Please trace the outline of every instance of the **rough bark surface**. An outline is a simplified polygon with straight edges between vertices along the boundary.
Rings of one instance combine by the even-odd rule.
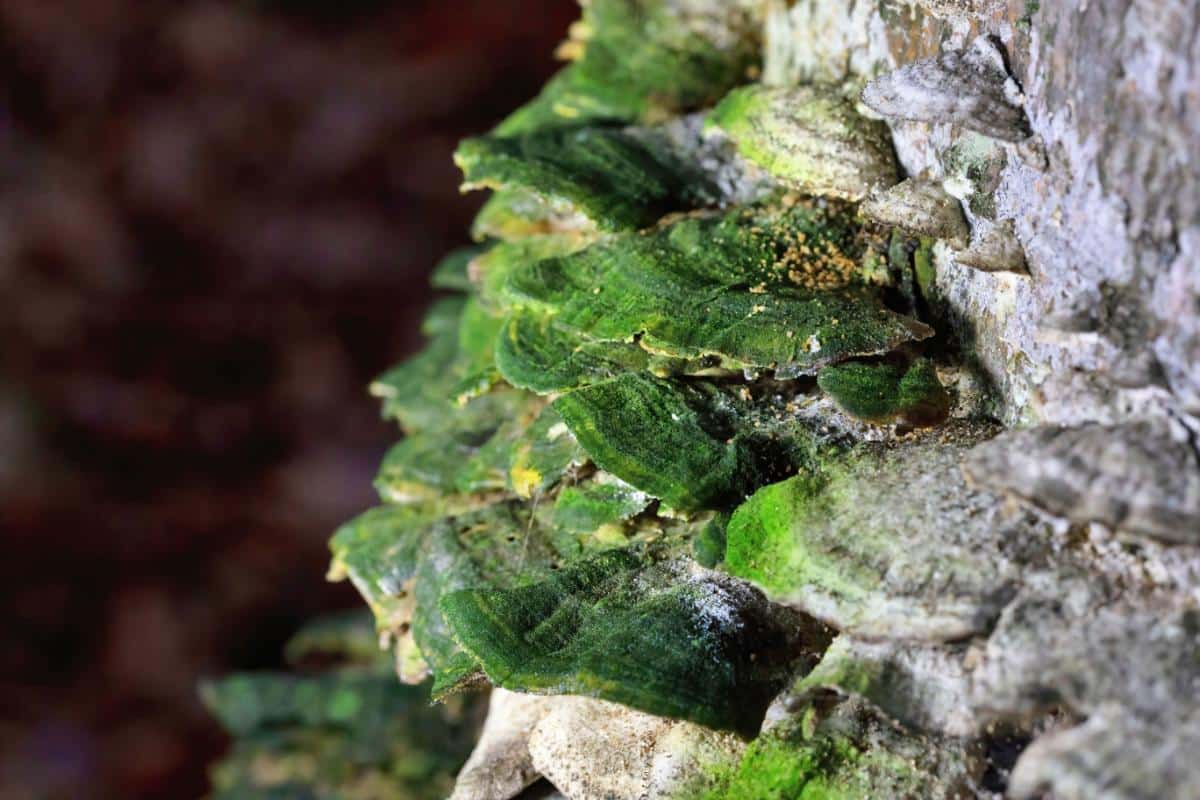
[[[1033,137],[1017,145],[988,144],[989,158],[998,168],[980,193],[994,194],[990,209],[968,202],[973,224],[1010,220],[1034,279],[984,274],[960,266],[946,249],[938,248],[938,285],[959,322],[958,331],[966,349],[977,356],[999,414],[1010,423],[1116,421],[1147,413],[1200,413],[1200,282],[1195,265],[1200,249],[1200,62],[1200,9],[1186,0],[1103,0],[1079,3],[838,3],[804,0],[789,7],[774,5],[775,29],[791,35],[771,44],[765,76],[774,81],[865,79],[919,60],[967,48],[976,36],[987,35],[1003,46],[1009,67],[1020,88]],[[955,167],[946,156],[974,137],[952,122],[893,121],[891,125],[899,158],[909,174],[951,179]]]
[[[847,660],[876,678],[859,684],[865,694],[895,715],[945,731],[1015,721],[1033,736],[1008,779],[992,786],[1012,797],[1190,797],[1200,790],[1200,772],[1181,754],[1195,738],[1200,692],[1195,618],[1200,592],[1196,482],[1200,477],[1196,436],[1200,399],[1200,34],[1200,8],[1188,1],[1002,2],[840,3],[804,0],[770,6],[767,80],[778,83],[815,80],[869,84],[863,100],[887,117],[906,174],[936,184],[962,200],[973,238],[966,254],[946,240],[934,246],[936,304],[972,374],[958,384],[963,397],[973,385],[979,408],[1012,426],[1033,428],[992,440],[967,458],[973,484],[1011,493],[1052,514],[1054,559],[1024,566],[1018,589],[995,625],[960,651],[895,643],[861,644],[845,637],[826,669],[845,677]],[[994,86],[977,89],[978,65],[953,73],[981,39],[1002,50],[1032,135],[1013,143],[978,137],[969,102],[948,106],[945,96],[975,92],[995,105],[1004,101]],[[908,99],[902,109],[889,102],[898,91]]]

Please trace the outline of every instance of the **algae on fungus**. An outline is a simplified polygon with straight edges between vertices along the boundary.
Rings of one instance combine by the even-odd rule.
[[[469,232],[476,244],[449,254],[431,275],[439,298],[421,326],[428,346],[370,386],[404,436],[385,457],[375,484],[382,502],[336,531],[330,577],[354,582],[374,623],[323,622],[288,646],[302,673],[236,677],[204,688],[205,700],[238,741],[213,774],[218,797],[421,798],[500,800],[521,797],[817,800],[821,798],[1187,798],[1196,797],[1200,628],[1195,607],[1200,480],[1190,364],[1189,171],[1175,168],[1189,134],[1172,97],[1190,85],[1174,41],[1151,24],[1097,37],[1104,16],[1043,9],[1053,19],[1014,30],[1002,4],[921,0],[904,15],[885,4],[741,0],[582,0],[583,15],[558,53],[569,62],[534,99],[456,151],[466,188],[492,189]],[[489,686],[491,711],[469,761],[459,769]],[[1040,425],[1003,434],[983,411]],[[1079,43],[1113,41],[1103,54]]]
[[[445,596],[440,604],[458,639],[497,686],[521,692],[595,695],[648,712],[751,735],[757,732],[768,704],[804,658],[804,646],[817,644],[796,617],[778,612],[751,587],[673,560],[657,560],[632,550],[616,549],[576,561],[540,582],[505,590],[465,589]]]
[[[849,214],[841,208],[795,205],[789,208],[749,208],[714,216],[694,216],[666,223],[650,231],[613,237],[570,254],[526,263],[509,274],[503,291],[512,307],[532,309],[551,315],[557,324],[596,342],[635,342],[652,353],[681,358],[713,357],[719,366],[738,369],[776,369],[795,374],[851,357],[886,353],[906,343],[925,339],[933,332],[923,323],[893,312],[883,304],[878,289],[860,280],[858,263],[864,251]]]
[[[716,784],[699,795],[700,800],[735,798],[782,800],[861,800],[865,798],[924,798],[965,796],[972,781],[972,756],[965,742],[933,736],[915,736],[867,702],[857,698],[844,699],[810,696],[797,699],[797,710],[785,716],[750,744],[738,762],[712,765]]]
[[[673,163],[667,154],[650,149],[643,140],[618,129],[584,127],[535,132],[512,137],[484,137],[465,140],[455,152],[455,161],[464,174],[463,188],[502,187],[509,192],[520,189],[584,216],[601,230],[635,229],[652,224],[668,212],[696,207],[716,191],[707,187],[701,176],[689,176],[687,164]]]
[[[504,136],[596,122],[651,120],[710,105],[730,88],[742,82],[759,57],[759,25],[755,3],[744,0],[591,0],[583,4],[583,19],[572,27],[571,37],[559,50],[571,63],[550,80],[539,96],[503,120],[494,132]]]
[[[805,687],[801,710],[776,708],[828,648],[836,628],[943,640],[968,634],[996,617],[1016,568],[1005,556],[955,541],[922,545],[922,499],[905,496],[903,470],[927,470],[929,494],[944,499],[961,487],[950,467],[962,449],[952,443],[884,445],[902,428],[943,423],[952,402],[923,346],[935,331],[917,316],[922,283],[904,264],[881,270],[886,232],[865,224],[856,201],[899,180],[884,125],[863,118],[837,88],[749,86],[758,52],[756,5],[690,0],[591,0],[563,52],[573,60],[540,95],[485,136],[466,140],[455,155],[467,186],[494,189],[472,227],[478,245],[449,254],[433,273],[434,286],[448,293],[425,318],[426,350],[383,374],[370,388],[405,435],[385,456],[375,483],[383,504],[342,525],[333,538],[330,578],[351,580],[373,613],[376,632],[404,683],[432,682],[417,689],[345,669],[320,678],[255,678],[207,690],[233,732],[255,742],[264,726],[289,726],[371,746],[397,759],[372,770],[367,794],[408,796],[401,770],[442,777],[462,759],[454,747],[430,757],[405,726],[441,716],[487,685],[525,694],[585,696],[595,716],[661,716],[649,753],[708,744],[687,756],[696,768],[646,780],[660,797],[919,796],[979,770],[961,742],[939,740],[927,754],[863,696],[830,703]],[[491,719],[520,763],[493,782],[479,772],[492,762],[486,734],[454,796],[511,798],[542,774],[589,796],[587,786],[637,784],[591,780],[588,765],[555,761],[576,750],[533,724],[515,731]],[[943,603],[921,571],[943,544],[937,561],[959,570]],[[449,704],[412,713],[405,704],[415,691]],[[302,741],[327,757],[349,754],[348,745]],[[231,788],[246,770],[237,756],[224,768]],[[987,519],[982,496],[961,517]],[[895,517],[872,516],[884,504]]]
[[[860,115],[850,100],[834,89],[810,86],[788,87],[770,87],[751,85],[731,91],[709,115],[708,124],[725,132],[745,157],[791,187],[809,194],[860,200],[874,187],[886,188],[898,182],[897,168],[886,124]]]

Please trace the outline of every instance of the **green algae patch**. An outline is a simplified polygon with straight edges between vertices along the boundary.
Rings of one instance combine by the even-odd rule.
[[[606,473],[599,473],[598,479],[576,486],[566,486],[559,492],[554,509],[554,525],[562,530],[577,533],[591,533],[606,526],[612,526],[625,521],[639,514],[647,508],[651,500],[647,494]]]
[[[385,453],[374,485],[383,500],[400,503],[429,500],[458,492],[480,468],[478,461],[495,459],[497,447],[489,449],[485,447],[495,436],[507,437],[522,419],[529,420],[540,404],[537,399],[510,390],[495,392],[472,400],[459,409],[447,404],[446,412],[438,420],[439,426],[412,432]]]
[[[939,380],[933,363],[926,359],[917,359],[909,363],[904,360],[850,361],[824,367],[817,375],[818,386],[829,395],[842,410],[865,421],[876,423],[898,422],[919,427],[936,425],[944,421],[949,414],[950,400]]]
[[[502,389],[472,400],[443,417],[443,427],[414,433],[394,445],[385,455],[375,482],[382,500],[399,503],[430,500],[451,495],[509,491],[522,498],[543,492],[555,485],[572,466],[583,463],[583,453],[556,412],[545,407],[545,401],[533,395]]]
[[[927,301],[933,301],[936,297],[936,269],[933,259],[933,252],[934,240],[928,237],[921,237],[918,246],[913,255],[913,266],[914,278],[921,296]]]
[[[730,370],[722,369],[715,358],[678,358],[652,353],[633,343],[594,341],[574,330],[559,325],[554,315],[527,309],[517,309],[506,319],[495,347],[495,363],[502,377],[511,385],[541,394],[559,393],[608,380],[630,372],[645,372],[662,377],[677,375],[726,375]]]
[[[573,538],[562,551],[559,537],[546,518],[518,501],[505,501],[457,514],[430,518],[397,506],[376,509],[344,527],[334,538],[335,567],[352,580],[372,607],[380,630],[396,640],[410,634],[425,666],[435,676],[434,694],[443,695],[469,682],[477,669],[474,662],[454,643],[438,605],[445,593],[472,587],[508,587],[533,578],[573,556],[581,545]]]
[[[793,686],[791,691],[797,694],[832,687],[845,694],[850,693],[857,694],[878,704],[880,699],[872,696],[883,692],[877,691],[886,678],[885,673],[887,665],[881,662],[873,662],[855,657],[846,637],[838,637],[832,643],[816,666]]]
[[[961,745],[953,741],[939,742],[939,748],[926,749],[929,743],[914,737],[868,703],[852,697],[830,705],[811,701],[776,724],[751,743],[738,763],[710,765],[715,785],[697,796],[697,800],[722,800],[735,797],[758,800],[860,800],[864,798],[915,798],[959,796],[968,784],[970,766]]]
[[[567,254],[579,249],[584,244],[578,237],[562,234],[551,234],[495,243],[470,261],[468,269],[477,291],[476,298],[487,309],[501,315],[508,307],[508,299],[505,290],[509,277],[514,271],[544,259]]]
[[[771,731],[752,743],[737,768],[720,791],[704,795],[706,800],[735,797],[760,800],[857,800],[868,795],[849,794],[833,785],[840,772],[853,770],[860,755],[853,745],[843,739],[825,736],[807,739],[797,731]]]
[[[569,202],[543,196],[532,190],[514,187],[495,190],[480,209],[471,225],[471,237],[477,241],[495,240],[516,241],[534,236],[553,235],[572,235],[582,238],[594,238],[597,233],[595,224],[571,206]]]
[[[509,116],[495,130],[504,135],[554,127],[569,127],[596,121],[656,120],[675,112],[707,106],[745,78],[746,71],[758,61],[758,20],[749,3],[705,0],[593,0],[584,6],[583,20],[572,28],[572,38],[560,48],[560,54],[574,61],[550,80],[538,97]]]
[[[464,659],[438,604],[446,594],[471,588],[509,588],[537,578],[566,560],[571,554],[560,551],[555,534],[543,515],[519,502],[504,502],[480,510],[439,520],[424,533],[415,572],[413,630],[420,650],[434,672],[436,693],[443,689],[451,690],[470,672],[475,672],[474,659]]]
[[[924,324],[886,309],[876,289],[859,281],[857,263],[863,248],[847,211],[796,205],[788,209],[755,209],[681,219],[644,234],[621,234],[571,254],[524,264],[509,272],[504,290],[509,303],[553,316],[555,324],[596,342],[637,343],[652,353],[675,358],[711,357],[724,368],[774,369],[794,375],[851,357],[882,354],[932,333]]]
[[[482,445],[486,443],[493,430],[490,420],[488,426],[481,429],[465,426],[437,431],[410,434],[387,451],[374,481],[376,491],[384,501],[403,504],[434,500],[457,491],[458,487],[466,478]]]
[[[758,488],[788,474],[809,469],[825,449],[819,433],[770,404],[758,404],[708,382],[658,378],[642,373],[629,373],[613,380],[582,388],[559,397],[553,404],[594,464],[677,510],[728,509]]]
[[[413,698],[413,689],[403,689],[393,694],[377,675],[322,676],[307,678],[277,673],[249,673],[229,677],[218,682],[206,684],[202,691],[202,696],[221,724],[231,733],[244,736],[256,730],[293,722],[309,726],[332,725],[354,726],[365,715],[375,713],[372,702],[389,705],[402,698]]]
[[[457,412],[456,405],[485,393],[499,382],[493,350],[503,319],[492,314],[477,297],[449,297],[436,302],[423,322],[422,330],[429,339],[426,348],[414,357],[388,370],[371,383],[370,392],[383,400],[383,417],[397,420],[406,432],[413,433],[442,430],[457,423],[447,420]],[[481,407],[504,404],[485,400]]]
[[[968,444],[980,429],[962,421],[952,429],[911,437],[891,444],[863,444],[841,456],[826,458],[815,468],[761,489],[733,513],[729,526],[725,568],[732,574],[759,583],[773,600],[793,605],[843,631],[859,636],[950,642],[988,629],[1011,598],[1024,567],[1050,558],[1047,540],[1011,514],[1006,514],[994,496],[968,487],[960,465]]]
[[[554,407],[546,407],[523,432],[510,452],[507,467],[507,488],[520,498],[529,498],[540,495],[559,483],[571,468],[585,462],[584,453]]]
[[[496,365],[504,379],[514,386],[543,394],[566,391],[613,378],[627,372],[639,372],[650,368],[653,356],[634,344],[588,341],[573,331],[557,325],[554,316],[520,309],[510,315],[501,329],[500,337],[496,344]]]
[[[752,581],[765,588],[769,596],[790,597],[799,586],[811,582],[818,583],[827,591],[853,599],[860,598],[864,592],[863,583],[871,583],[871,575],[835,560],[823,558],[821,551],[805,549],[797,540],[796,529],[804,527],[806,520],[822,518],[830,509],[831,502],[826,493],[830,478],[824,473],[807,473],[761,488],[733,512],[727,531],[725,564],[730,573]]]
[[[749,456],[732,440],[737,431],[737,412],[730,399],[711,387],[658,379],[642,374],[628,374],[614,380],[590,386],[560,397],[553,404],[595,464],[676,509],[717,508],[736,501],[750,476],[746,475]]]
[[[583,454],[556,411],[532,400],[521,414],[504,421],[493,435],[467,460],[459,465],[455,478],[455,488],[460,492],[469,494],[486,492],[507,491],[525,499],[553,487],[571,468],[583,462]]]
[[[504,320],[490,311],[475,297],[471,297],[465,306],[459,323],[456,374],[461,376],[451,391],[454,402],[460,404],[485,393],[501,382],[501,377],[495,365],[494,345]]]
[[[542,528],[529,518],[527,510],[513,504],[503,503],[460,516],[443,518],[430,527],[423,536],[414,571],[412,631],[414,640],[434,679],[432,694],[436,700],[478,681],[475,659],[459,647],[439,606],[441,598],[448,593],[474,586],[507,586],[554,558],[552,549],[545,540]]]
[[[333,557],[329,573],[331,579],[349,578],[374,614],[378,631],[394,637],[411,620],[411,606],[404,585],[413,577],[422,533],[445,512],[443,508],[411,505],[385,505],[367,511],[340,526],[330,543]]]
[[[601,230],[610,231],[644,228],[669,212],[694,208],[715,192],[706,181],[663,153],[652,149],[643,138],[636,137],[622,130],[607,128],[580,128],[539,131],[513,137],[484,137],[464,140],[455,152],[455,161],[464,174],[464,189],[482,187],[516,189],[532,192],[589,219]]]
[[[341,527],[332,542],[334,557],[331,578],[349,577],[375,614],[376,626],[386,641],[395,641],[402,677],[411,681],[432,673],[435,697],[443,697],[478,680],[476,659],[461,649],[452,635],[439,605],[445,594],[470,589],[510,589],[543,579],[581,557],[633,543],[681,552],[704,519],[696,523],[652,520],[633,522],[650,501],[645,495],[607,476],[601,481],[593,479],[572,487],[561,504],[538,504],[512,499],[472,505],[461,497],[451,497],[434,506],[388,505],[371,510]],[[543,431],[561,426],[548,408],[529,429]],[[561,451],[550,460],[560,465],[567,460]],[[527,464],[540,464],[539,456],[530,456]]]
[[[729,518],[727,514],[716,514],[699,532],[693,540],[693,556],[698,564],[707,568],[715,568],[724,561],[726,546],[726,529]]]
[[[777,87],[753,85],[733,90],[710,114],[706,124],[720,129],[732,139],[741,154],[779,180],[805,193],[860,200],[873,188],[891,186],[898,181],[898,173],[887,126],[883,122],[868,119],[859,114],[849,100],[832,90],[809,86]]]
[[[386,652],[379,647],[379,638],[370,612],[363,607],[355,610],[325,615],[309,621],[287,641],[284,652],[285,660],[291,665],[304,666],[310,663],[330,663],[334,661],[349,666],[369,668],[378,668],[386,662]]]
[[[554,694],[581,694],[618,702],[657,715],[688,720],[750,736],[758,730],[767,706],[794,665],[799,645],[797,623],[767,604],[760,594],[743,584],[675,562],[654,563],[631,550],[616,550],[573,563],[543,581],[507,590],[474,589],[446,595],[441,604],[459,642],[476,658],[494,684],[515,691]]]

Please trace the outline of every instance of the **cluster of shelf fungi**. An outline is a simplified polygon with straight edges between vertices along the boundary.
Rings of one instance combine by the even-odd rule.
[[[236,677],[206,688],[211,707],[242,739],[216,774],[218,794],[304,785],[338,796],[630,798],[963,797],[1186,798],[1200,789],[1200,608],[1200,456],[1189,411],[1171,408],[1067,425],[1017,416],[972,349],[988,336],[954,300],[963,280],[1017,294],[1047,277],[1003,202],[1008,172],[1053,169],[998,36],[974,30],[943,43],[941,52],[868,75],[820,82],[791,67],[820,50],[796,16],[819,13],[776,3],[699,0],[591,0],[561,52],[572,61],[535,100],[456,152],[468,188],[493,189],[471,232],[479,245],[449,255],[432,278],[446,293],[426,317],[427,350],[383,375],[372,388],[405,436],[386,456],[376,482],[383,505],[346,524],[334,537],[331,578],[352,580],[372,610],[374,633],[358,622],[324,623],[297,639],[296,658],[335,653],[343,665],[316,675]],[[494,687],[478,742],[471,737],[484,686]],[[918,149],[936,154],[936,169],[911,170]]]

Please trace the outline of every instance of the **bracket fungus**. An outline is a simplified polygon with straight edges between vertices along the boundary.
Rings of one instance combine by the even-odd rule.
[[[890,186],[897,181],[897,168],[885,124],[861,116],[850,101],[832,89],[806,86],[784,88],[753,85],[734,90],[715,107],[708,118],[709,125],[722,131],[732,139],[741,154],[786,185],[808,194],[860,200],[873,188]]]
[[[240,674],[201,685],[200,699],[237,743],[211,773],[214,797],[367,797],[383,800],[440,800],[452,789],[457,768],[470,750],[480,709],[462,701],[441,709],[429,706],[425,688],[400,684],[388,670],[366,624],[364,638],[357,623],[352,638],[330,637],[330,628],[335,625],[344,633],[346,626],[340,621],[319,619],[298,633],[288,647],[289,653],[304,653],[303,639],[317,637],[312,628],[322,628],[322,661],[333,665],[315,673],[310,667],[302,674],[275,672]],[[372,648],[377,657],[363,662],[352,654]]]
[[[495,134],[506,136],[534,130],[602,122],[654,121],[676,113],[707,106],[742,80],[757,58],[759,34],[757,3],[747,0],[591,0],[583,5],[583,18],[571,28],[571,37],[558,52],[570,61],[532,101],[512,113],[496,127]]]
[[[603,231],[635,229],[647,226],[671,211],[687,210],[701,205],[704,197],[715,193],[699,174],[688,175],[689,165],[672,163],[669,154],[649,147],[647,141],[615,128],[585,127],[532,132],[512,137],[483,137],[462,141],[455,153],[455,161],[464,174],[463,189],[504,187],[506,192],[519,191],[539,197],[548,205],[557,201],[562,214],[578,213]]]
[[[849,361],[822,368],[817,377],[818,386],[829,395],[840,408],[857,418],[871,422],[887,422],[895,420],[914,427],[927,427],[943,422],[949,414],[950,399],[937,377],[935,368],[928,360],[918,359],[910,364],[903,361]]]
[[[861,207],[864,215],[881,226],[896,227],[916,236],[926,236],[943,240],[960,251],[968,245],[971,231],[957,199],[949,194],[935,181],[910,178],[885,190],[874,192],[865,199]]]
[[[991,36],[977,36],[963,51],[949,50],[936,57],[913,62],[875,79],[863,89],[862,100],[872,110],[888,118],[934,123],[951,123],[1002,141],[1018,142],[1030,136],[1029,124],[1022,106],[1023,98],[1020,87],[1008,72],[1003,52]]]
[[[932,432],[923,446],[920,438],[893,447],[863,446],[847,457],[825,460],[823,467],[762,488],[734,512],[727,528],[726,569],[763,587],[771,599],[797,607],[840,630],[861,636],[933,641],[954,640],[987,630],[1011,598],[1025,566],[1050,558],[1044,528],[1027,515],[1011,513],[990,493],[968,490],[958,464],[976,433],[960,428],[957,441],[941,443]]]
[[[365,600],[386,655],[318,676],[237,681],[206,690],[206,699],[240,743],[217,783],[239,798],[259,761],[291,781],[302,758],[322,796],[426,797],[396,765],[412,762],[444,797],[480,710],[475,691],[491,688],[491,710],[452,799],[647,797],[655,799],[929,797],[1195,798],[1198,684],[1200,473],[1194,430],[1164,423],[1171,400],[1162,384],[1097,389],[1067,427],[1048,422],[1056,381],[1098,382],[1107,347],[1158,336],[1163,318],[1096,339],[1084,359],[1038,349],[1046,321],[1027,318],[1054,303],[1084,305],[1091,292],[1044,268],[1062,220],[1022,217],[1015,198],[1045,211],[1058,191],[1101,193],[1090,169],[1051,175],[1070,142],[1056,141],[1039,169],[1009,156],[1048,115],[1032,111],[990,34],[956,48],[1004,4],[928,2],[938,16],[898,15],[883,5],[705,0],[590,0],[560,53],[571,62],[527,105],[456,151],[466,186],[492,189],[471,230],[477,244],[448,255],[431,277],[443,296],[425,316],[426,350],[384,373],[370,388],[404,436],[385,456],[376,480],[381,505],[344,524],[333,537],[331,579],[349,579]],[[1171,260],[1102,251],[1099,294],[1153,284],[1130,265]],[[957,268],[947,257],[978,270],[1037,271],[1039,281],[995,279]],[[862,85],[861,100],[891,124],[861,114],[851,94]],[[380,666],[389,659],[406,683],[389,681]],[[403,730],[427,724],[425,740]]]

